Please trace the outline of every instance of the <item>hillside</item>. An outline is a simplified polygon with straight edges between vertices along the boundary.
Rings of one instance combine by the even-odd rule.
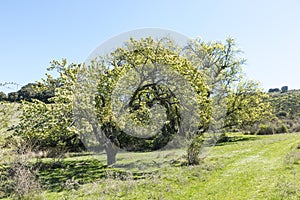
[[[300,116],[300,90],[291,90],[283,93],[279,92],[269,93],[269,94],[271,98],[270,100],[275,109],[275,113],[280,117],[286,117],[292,119],[292,118],[296,118]]]
[[[273,121],[273,127],[277,123],[277,126],[283,126],[287,128],[289,132],[299,132],[300,130],[300,90],[291,90],[286,92],[280,93],[282,92],[277,92],[269,93],[270,97],[269,102],[270,100],[272,107],[273,105],[274,113],[278,118],[280,120],[275,123]]]

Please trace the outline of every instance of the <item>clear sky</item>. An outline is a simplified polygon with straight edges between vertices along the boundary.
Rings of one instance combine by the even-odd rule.
[[[143,0],[47,0],[1,0],[0,5],[0,82],[13,81],[22,85],[39,80],[44,76],[45,70],[51,60],[65,58],[73,62],[83,62],[96,47],[106,40],[123,32],[146,27],[156,27],[174,30],[190,37],[202,37],[205,41],[214,40],[225,40],[228,35],[235,38],[239,46],[244,52],[243,56],[247,58],[247,64],[244,69],[248,77],[260,81],[264,89],[288,85],[290,89],[300,89],[300,0],[179,0],[153,0],[149,1]]]

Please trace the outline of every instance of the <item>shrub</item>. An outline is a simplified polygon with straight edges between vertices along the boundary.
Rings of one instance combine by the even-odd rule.
[[[40,192],[41,190],[41,186],[39,182],[36,177],[36,171],[32,169],[33,168],[26,163],[20,162],[16,162],[18,163],[14,163],[11,167],[11,177],[13,188],[14,196],[19,199],[24,198],[22,197],[33,195]]]
[[[3,160],[2,169],[0,165],[0,198],[7,197],[12,197],[15,199],[31,199],[42,191],[42,187],[40,182],[37,177],[38,170],[30,164],[30,156],[26,153],[29,149],[24,149],[17,154],[13,153],[17,151],[10,151],[10,156],[7,160]]]
[[[286,163],[291,164],[300,164],[300,152],[298,151],[294,151],[290,152],[288,155],[287,153],[285,160],[286,158]]]
[[[292,132],[300,132],[300,125],[298,124],[294,126]]]
[[[265,135],[274,134],[274,132],[273,128],[269,125],[260,125],[258,131],[255,133],[258,135]]]
[[[280,125],[280,126],[276,128],[276,133],[288,133],[289,132],[287,127],[283,124]]]

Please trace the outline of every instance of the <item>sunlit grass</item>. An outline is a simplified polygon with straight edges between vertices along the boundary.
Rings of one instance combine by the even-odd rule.
[[[77,155],[72,154],[58,162],[49,158],[43,159],[39,167],[39,177],[44,187],[44,193],[37,197],[47,199],[248,199],[300,199],[300,193],[300,133],[265,136],[244,136],[240,134],[231,134],[226,141],[214,146],[199,166],[187,166],[183,165],[185,150],[175,150],[141,153],[120,152],[117,156],[117,164],[106,167],[106,154],[94,155],[89,154]]]
[[[87,198],[98,199],[206,199],[298,199],[300,194],[300,169],[299,164],[287,162],[287,155],[291,152],[299,151],[295,148],[300,142],[300,134],[286,134],[284,135],[262,136],[257,137],[251,136],[245,136],[249,139],[242,139],[215,146],[201,165],[197,166],[187,166],[175,167],[171,165],[165,165],[157,168],[155,173],[149,176],[145,179],[135,179],[133,175],[129,173],[127,179],[123,179],[119,177],[108,176],[95,182],[82,185],[76,190],[65,191],[58,193],[49,193],[45,194],[48,198],[52,199],[65,197],[77,199]],[[119,155],[119,163],[115,168],[134,162],[149,162],[152,158],[156,158],[157,152],[133,154],[124,153]]]

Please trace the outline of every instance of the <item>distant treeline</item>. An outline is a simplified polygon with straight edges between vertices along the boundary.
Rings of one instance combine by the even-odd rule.
[[[32,101],[32,99],[37,99],[46,103],[49,103],[49,99],[54,96],[55,88],[58,87],[59,87],[59,83],[55,80],[53,80],[51,90],[46,89],[44,90],[41,88],[39,88],[39,84],[37,83],[29,83],[21,88],[21,89],[15,92],[11,92],[7,94],[4,94],[6,93],[0,91],[0,101],[16,102],[20,102],[21,100]]]
[[[277,88],[271,88],[267,91],[270,93],[277,92],[287,92],[288,90],[288,86],[283,86],[281,89]]]

